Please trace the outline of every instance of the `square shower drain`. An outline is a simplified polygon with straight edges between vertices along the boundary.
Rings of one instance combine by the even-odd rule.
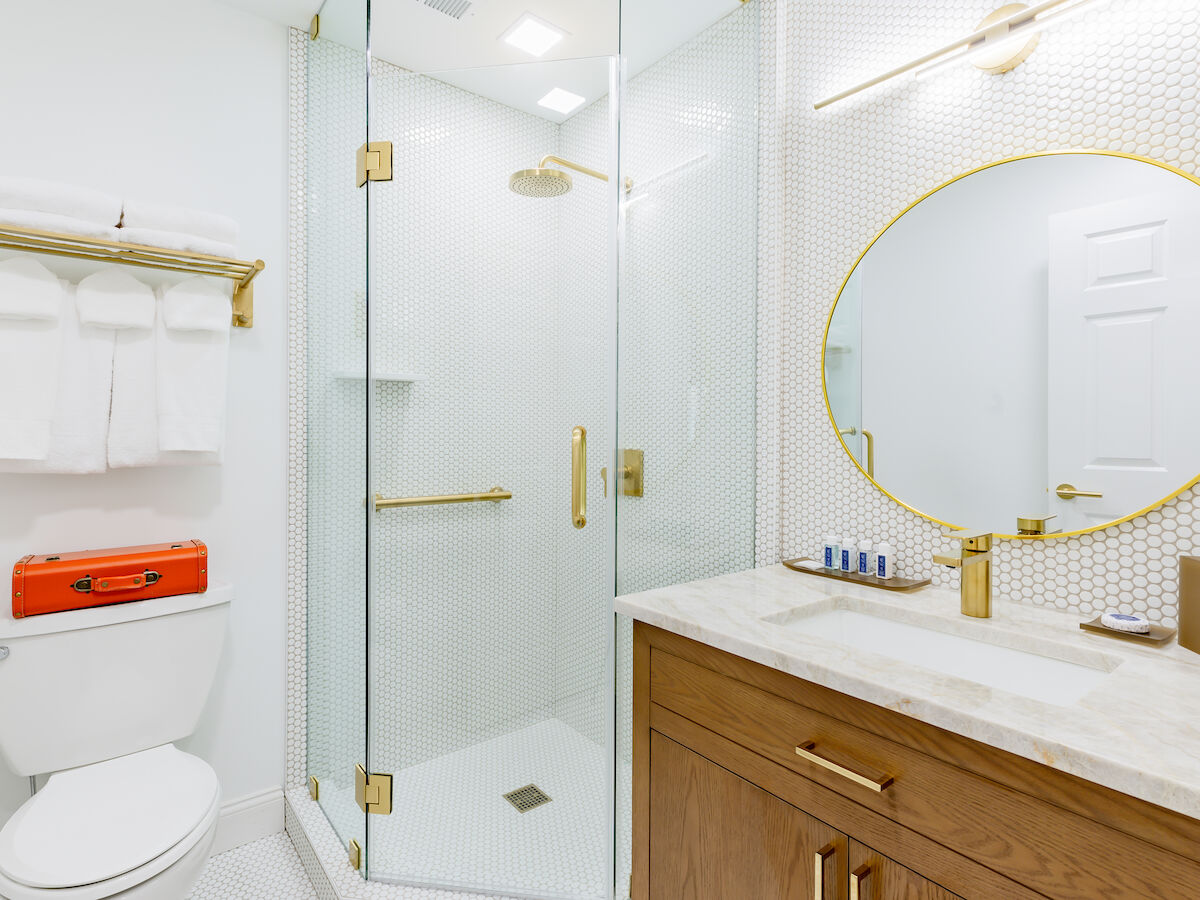
[[[550,802],[552,798],[534,784],[531,784],[503,795],[504,799],[511,803],[519,812],[523,813]]]

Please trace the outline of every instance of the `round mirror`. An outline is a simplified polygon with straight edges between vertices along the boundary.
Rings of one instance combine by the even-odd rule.
[[[848,454],[884,493],[912,510],[945,525],[1023,537],[1086,532],[1143,514],[1196,482],[1200,464],[1200,180],[1162,164],[1121,154],[1070,152],[1009,159],[966,174],[931,192],[902,213],[867,248],[847,278],[828,319],[823,353],[825,395],[830,418]]]

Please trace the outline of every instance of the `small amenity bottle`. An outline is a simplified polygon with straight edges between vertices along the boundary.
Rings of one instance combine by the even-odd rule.
[[[865,538],[857,544],[857,564],[856,571],[862,575],[872,575],[874,570],[873,563],[872,542]]]
[[[823,549],[822,563],[825,568],[835,570],[840,569],[841,561],[841,550],[840,539],[836,536],[830,536],[825,538]]]
[[[889,580],[895,577],[895,571],[896,561],[894,548],[886,542],[881,542],[876,549],[875,575],[880,579]]]
[[[841,544],[841,559],[840,570],[844,573],[849,573],[855,571],[857,567],[857,551],[856,553],[857,541],[852,536],[848,535],[843,537]]]

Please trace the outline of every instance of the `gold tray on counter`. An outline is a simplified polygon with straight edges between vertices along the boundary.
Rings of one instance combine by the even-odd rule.
[[[784,566],[794,571],[846,582],[870,586],[891,591],[910,592],[931,584],[931,579],[915,580],[898,578],[884,579],[869,575],[862,575],[856,572],[847,573],[822,567],[810,568],[801,567],[799,563],[816,562],[810,558],[800,558],[783,561]]]
[[[1090,622],[1080,623],[1080,629],[1090,632],[1112,637],[1125,639],[1145,644],[1160,645],[1168,641],[1176,635],[1176,630],[1152,624],[1149,633],[1142,634],[1130,632],[1124,632],[1111,629],[1102,625],[1102,617],[1098,617]]]

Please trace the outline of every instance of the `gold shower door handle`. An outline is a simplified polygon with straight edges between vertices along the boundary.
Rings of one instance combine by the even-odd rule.
[[[573,429],[572,438],[572,485],[571,489],[572,507],[572,523],[576,529],[584,528],[587,521],[587,450],[586,429],[580,425]]]
[[[875,474],[875,451],[874,436],[872,432],[864,428],[861,432],[867,443],[867,473],[869,477],[874,478]]]

